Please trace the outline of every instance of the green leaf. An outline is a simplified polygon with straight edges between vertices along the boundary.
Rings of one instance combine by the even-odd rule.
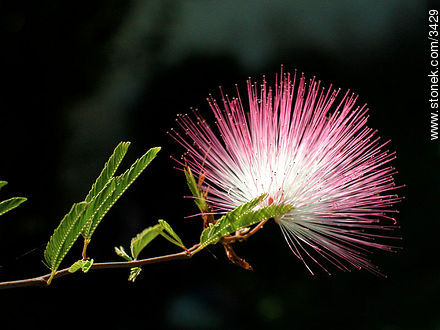
[[[105,164],[103,169],[90,190],[85,199],[86,202],[90,202],[107,184],[113,177],[113,176],[123,159],[130,145],[130,142],[120,142],[114,150],[112,154],[108,160]]]
[[[9,183],[6,181],[0,181],[0,189],[6,185]]]
[[[110,186],[114,179],[115,188],[108,198],[103,192],[102,203],[96,201],[96,205],[99,205],[99,209],[92,208],[90,212],[94,214],[89,228],[83,235],[85,239],[90,239],[97,226],[109,210],[114,204],[150,163],[155,157],[161,148],[157,147],[149,150],[140,158],[135,161],[131,167],[122,174],[112,179],[109,184]]]
[[[70,273],[74,273],[80,269],[82,269],[83,273],[87,273],[90,269],[93,264],[94,260],[92,259],[88,260],[79,260],[70,266],[69,271]]]
[[[193,175],[190,168],[187,166],[184,170],[185,175],[187,183],[188,186],[194,198],[195,203],[200,210],[202,212],[206,212],[208,208],[208,205],[206,201],[203,193],[199,188]]]
[[[154,226],[150,227],[147,228],[137,235],[136,237],[132,238],[130,246],[131,252],[131,254],[134,260],[136,260],[139,254],[145,247],[147,245],[162,232],[164,228],[161,224],[159,224]]]
[[[90,269],[92,266],[94,262],[94,260],[92,259],[87,259],[89,260],[84,260],[83,264],[82,264],[81,268],[83,272],[83,273],[87,273]]]
[[[128,261],[132,261],[133,259],[126,253],[125,249],[121,246],[118,248],[119,247],[114,247],[115,253],[119,256]]]
[[[44,252],[44,257],[48,266],[52,271],[52,275],[56,272],[61,262],[80,234],[85,224],[86,218],[81,216],[89,204],[85,202],[80,203],[75,203],[70,210],[61,221],[59,225],[55,230],[48,243]],[[51,278],[48,282],[50,283]]]
[[[167,222],[163,220],[158,220],[159,223],[169,235],[165,234],[162,230],[160,233],[161,235],[172,243],[184,249],[186,249],[182,241],[179,236],[178,236]]]
[[[135,282],[136,279],[139,274],[141,273],[142,269],[143,268],[138,267],[134,267],[130,269],[130,274],[128,280],[132,282]]]
[[[284,204],[280,204],[276,205],[274,204],[256,210],[252,210],[262,199],[264,195],[243,204],[220,218],[215,224],[211,224],[208,228],[204,229],[201,235],[199,250],[210,244],[215,244],[224,236],[231,234],[240,229],[245,228],[270,218],[281,215],[291,210],[292,206]]]
[[[253,199],[246,203],[242,204],[233,210],[223,216],[218,220],[217,220],[216,224],[212,224],[207,228],[205,228],[202,232],[200,240],[201,244],[205,242],[211,237],[213,237],[215,232],[217,231],[224,225],[225,221],[231,222],[235,219],[248,212],[257,206],[266,196],[266,194],[263,194]],[[219,237],[219,239],[224,236],[224,235]],[[214,228],[212,227],[217,226]]]
[[[117,189],[119,195],[123,193],[137,178],[156,156],[161,149],[160,147],[156,147],[150,149],[140,158],[135,161],[132,166],[121,175],[116,177],[118,186]]]
[[[80,269],[81,269],[85,261],[83,260],[79,260],[77,261],[73,264],[70,266],[69,271],[70,273],[74,273]]]
[[[103,169],[85,199],[85,201],[90,203],[88,210],[83,216],[89,218],[90,218],[89,226],[85,227],[82,233],[86,240],[90,240],[92,234],[102,218],[100,219],[95,217],[100,209],[116,188],[116,183],[113,176],[123,159],[131,142],[120,142],[108,160],[105,164]]]
[[[27,200],[27,198],[21,197],[14,197],[7,200],[0,202],[0,215],[2,215],[11,210],[15,208]]]
[[[82,234],[85,239],[90,240],[93,233],[107,211],[105,209],[107,206],[107,204],[111,198],[116,188],[116,180],[113,178],[93,199],[90,204],[86,211],[82,215],[85,219],[86,224],[82,230]]]

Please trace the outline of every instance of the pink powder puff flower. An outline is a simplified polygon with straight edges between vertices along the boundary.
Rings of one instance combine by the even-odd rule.
[[[366,105],[356,106],[357,96],[348,92],[344,94],[330,86],[327,90],[314,78],[307,84],[304,75],[300,76],[281,73],[276,79],[274,91],[264,80],[260,88],[248,78],[247,84],[248,102],[242,102],[237,89],[237,97],[230,98],[222,93],[222,108],[213,97],[207,99],[216,119],[219,136],[195,110],[194,116],[180,115],[177,121],[186,134],[182,135],[174,129],[171,135],[188,150],[185,159],[192,171],[205,177],[205,189],[209,187],[208,201],[215,212],[224,213],[264,193],[269,194],[266,203],[286,203],[294,206],[291,211],[275,219],[292,252],[303,262],[313,275],[307,260],[312,260],[328,272],[327,263],[347,272],[353,267],[381,274],[377,268],[367,258],[371,248],[393,251],[395,247],[377,242],[383,238],[393,238],[389,233],[397,227],[392,214],[398,212],[391,207],[402,199],[389,191],[396,189],[392,176],[397,172],[389,164],[395,157],[395,153],[382,150],[389,141],[383,143],[376,135],[376,131],[366,126],[368,117]]]

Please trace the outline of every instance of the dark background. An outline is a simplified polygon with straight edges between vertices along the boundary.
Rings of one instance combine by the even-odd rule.
[[[283,64],[288,71],[296,70],[360,94],[360,103],[369,103],[371,124],[398,154],[396,183],[408,185],[399,193],[407,198],[399,206],[403,250],[396,254],[376,253],[373,260],[389,277],[385,279],[363,272],[311,275],[291,253],[275,224],[269,224],[251,240],[236,248],[254,267],[254,272],[245,271],[228,263],[221,248],[214,247],[190,260],[147,266],[135,284],[126,282],[128,270],[94,271],[57,280],[47,289],[23,289],[0,292],[2,329],[20,329],[29,322],[32,327],[73,324],[81,328],[97,323],[115,329],[147,328],[194,329],[318,329],[326,328],[369,329],[440,329],[438,247],[439,143],[430,141],[428,97],[428,73],[427,10],[435,6],[419,0],[361,1],[116,1],[9,1],[0,3],[0,72],[1,146],[0,179],[10,182],[1,192],[1,199],[25,195],[29,201],[0,219],[0,280],[4,281],[40,275],[47,272],[40,260],[47,240],[72,203],[83,199],[116,144],[124,139],[132,142],[122,170],[149,148],[155,146],[164,147],[155,160],[108,214],[94,235],[88,253],[98,261],[119,260],[112,250],[116,244],[128,247],[131,237],[160,218],[166,219],[190,246],[198,240],[200,222],[183,218],[197,212],[191,201],[182,197],[189,194],[182,175],[169,155],[179,156],[184,151],[167,136],[166,131],[175,126],[175,116],[193,107],[209,112],[205,99],[210,92],[218,96],[218,84],[232,93],[237,82],[244,96],[247,76],[259,79],[264,73],[270,80]],[[175,252],[175,248],[159,237],[144,253],[144,257]],[[81,246],[77,243],[62,267],[77,259]]]

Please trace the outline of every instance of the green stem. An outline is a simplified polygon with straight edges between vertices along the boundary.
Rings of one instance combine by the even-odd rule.
[[[90,239],[88,239],[84,238],[84,241],[82,253],[82,258],[83,260],[87,260],[86,253],[89,242],[90,244]]]
[[[50,285],[52,280],[56,274],[57,273],[52,271],[50,275],[50,276],[46,282],[47,285]]]

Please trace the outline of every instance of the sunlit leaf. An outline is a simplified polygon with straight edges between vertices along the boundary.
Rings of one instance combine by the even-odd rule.
[[[273,204],[259,209],[253,210],[261,200],[262,196],[261,196],[253,200],[238,207],[237,208],[221,217],[215,224],[212,224],[202,232],[200,240],[200,249],[205,247],[210,244],[215,244],[223,237],[231,234],[240,229],[245,228],[270,218],[281,215],[292,209],[292,206],[284,204]]]
[[[125,249],[121,246],[118,248],[119,247],[114,247],[115,253],[119,256],[128,261],[132,261],[133,259],[126,253]]]
[[[92,200],[89,206],[82,216],[86,219],[86,225],[83,230],[82,234],[86,239],[90,239],[93,233],[105,214],[108,210],[104,209],[109,206],[106,203],[111,199],[114,192],[116,188],[116,179],[113,178]]]
[[[246,203],[242,204],[233,210],[229,212],[223,216],[214,224],[210,224],[209,227],[203,230],[200,240],[201,244],[205,243],[209,239],[215,236],[214,234],[219,232],[222,227],[226,225],[226,231],[231,226],[230,223],[244,214],[249,211],[253,209],[260,203],[261,203],[266,196],[267,195],[263,194],[258,197],[253,199]],[[222,236],[218,237],[221,238]]]
[[[90,190],[85,199],[86,202],[90,202],[107,184],[112,178],[118,168],[124,157],[130,145],[130,142],[120,142],[114,150],[112,154],[108,160],[105,164],[103,169]]]
[[[79,270],[80,268],[85,273],[87,273],[90,269],[93,264],[94,260],[93,259],[90,259],[86,260],[79,260],[70,266],[69,271],[71,273],[73,273]]]
[[[135,282],[136,279],[139,274],[141,273],[142,269],[143,268],[138,267],[134,267],[130,269],[130,274],[128,280],[132,282]]]
[[[17,207],[22,203],[26,201],[27,199],[23,197],[14,197],[7,200],[0,202],[0,215],[2,215],[11,210]]]
[[[159,224],[152,227],[149,227],[144,230],[136,236],[137,237],[132,238],[130,246],[131,252],[133,258],[136,259],[141,251],[155,238],[164,230],[163,225]]]
[[[89,204],[85,202],[81,202],[73,205],[70,211],[64,216],[59,225],[55,230],[48,243],[44,252],[44,257],[47,264],[54,274],[65,256],[79,236],[85,224],[86,218],[81,216]]]
[[[197,206],[200,210],[202,212],[206,212],[208,208],[208,205],[206,201],[202,191],[201,192],[192,173],[190,168],[188,166],[184,168],[185,177],[186,177],[187,184],[194,198],[194,201]]]
[[[0,189],[6,185],[9,183],[6,181],[0,181]]]
[[[158,220],[159,224],[163,226],[164,230],[170,235],[168,235],[162,231],[160,233],[161,235],[172,243],[184,249],[186,249],[182,241],[179,236],[178,236],[167,222],[163,220]]]
[[[83,264],[82,264],[81,268],[83,272],[83,273],[87,273],[90,269],[92,266],[94,262],[94,260],[92,259],[87,259],[89,260],[84,260]]]
[[[160,149],[160,146],[149,150],[140,158],[135,161],[131,167],[119,176],[113,178],[107,186],[114,184],[115,185],[114,189],[110,195],[103,195],[102,203],[96,201],[96,208],[94,205],[90,212],[94,213],[90,226],[87,231],[83,233],[84,239],[90,239],[97,226],[110,209],[128,188],[138,177],[156,156]],[[112,186],[107,189],[111,190]]]
[[[82,268],[83,264],[86,261],[82,260],[79,260],[77,261],[73,264],[70,266],[69,271],[70,273],[74,273],[80,269]]]

